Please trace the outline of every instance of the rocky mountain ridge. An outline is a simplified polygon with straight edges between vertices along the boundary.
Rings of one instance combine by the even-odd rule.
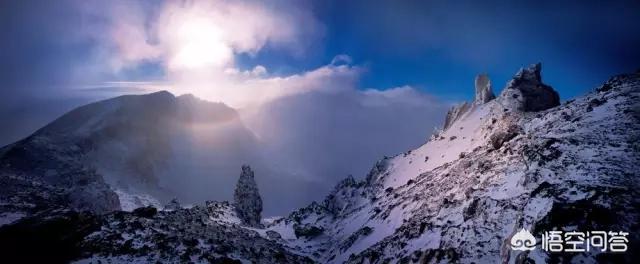
[[[425,145],[393,157],[386,157],[375,164],[369,174],[361,182],[350,176],[340,182],[324,200],[299,209],[285,217],[261,221],[262,227],[252,227],[243,223],[234,206],[228,203],[211,202],[201,206],[158,211],[154,208],[141,208],[131,212],[116,212],[103,215],[79,214],[67,209],[52,210],[0,228],[0,249],[18,244],[11,238],[22,237],[28,242],[33,230],[54,225],[62,219],[70,224],[71,236],[65,236],[66,259],[84,263],[102,261],[113,262],[230,263],[234,261],[268,263],[559,263],[632,262],[639,252],[640,228],[638,172],[640,168],[640,72],[616,76],[586,95],[560,104],[556,91],[542,83],[541,66],[537,63],[519,71],[495,100],[487,77],[476,78],[476,99],[448,115],[444,130],[436,132]],[[537,237],[546,230],[629,231],[629,249],[626,254],[591,251],[583,253],[551,253],[538,249],[531,251],[514,251],[509,248],[510,237],[523,228],[529,230]]]
[[[145,95],[126,95],[86,105],[73,110],[22,140],[0,149],[0,180],[4,183],[1,187],[0,200],[9,200],[2,211],[26,215],[37,212],[41,208],[50,208],[64,203],[74,209],[102,213],[121,209],[130,210],[136,207],[160,203],[161,197],[174,197],[180,189],[172,187],[177,185],[166,175],[181,174],[172,172],[185,163],[178,159],[189,154],[192,161],[199,157],[196,149],[200,144],[209,147],[208,152],[223,152],[230,148],[237,149],[240,156],[248,159],[254,155],[251,146],[255,147],[253,135],[243,126],[236,111],[221,103],[206,102],[191,95],[176,96],[164,91]],[[192,142],[203,132],[225,140],[224,144],[204,142]],[[226,163],[239,158],[219,155],[215,159]],[[210,166],[223,170],[227,165],[219,165],[209,161]]]
[[[545,230],[625,230],[631,232],[630,245],[640,240],[633,232],[639,228],[637,189],[640,155],[638,141],[640,126],[639,120],[640,73],[616,76],[588,95],[558,105],[557,93],[541,83],[539,64],[521,70],[497,99],[481,104],[468,104],[468,110],[457,116],[447,129],[438,133],[425,145],[397,156],[379,161],[364,181],[358,182],[351,178],[341,182],[323,203],[316,203],[295,212],[268,228],[275,230],[294,230],[301,227],[323,231],[310,238],[298,239],[291,237],[290,245],[302,254],[314,256],[317,261],[331,263],[413,263],[487,263],[608,262],[629,262],[635,257],[631,248],[626,255],[594,252],[575,254],[550,254],[541,250],[524,252],[510,250],[508,240],[517,231],[524,227],[538,236]],[[510,101],[514,94],[525,96],[517,101]]]

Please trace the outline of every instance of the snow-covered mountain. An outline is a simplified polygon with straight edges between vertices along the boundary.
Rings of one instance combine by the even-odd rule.
[[[499,263],[594,262],[629,262],[637,255],[640,239],[639,228],[640,118],[640,73],[616,76],[585,96],[559,104],[558,95],[552,88],[542,83],[540,64],[535,64],[518,72],[496,100],[486,100],[490,88],[477,87],[476,100],[453,108],[448,115],[446,129],[433,135],[430,141],[418,148],[377,162],[365,180],[359,182],[351,178],[343,180],[324,201],[301,209],[271,225],[269,229],[290,235],[284,239],[297,252],[311,256],[319,262],[336,263],[450,263]],[[530,230],[538,237],[545,230],[583,231],[600,230],[630,232],[628,254],[601,253],[596,251],[579,254],[548,254],[543,251],[512,251],[509,246],[510,238],[521,228]],[[310,238],[291,236],[298,229],[317,230]]]
[[[213,184],[232,183],[236,178],[230,177],[243,162],[257,162],[256,153],[257,144],[252,134],[245,128],[236,111],[223,104],[203,101],[190,95],[176,97],[166,91],[151,94],[122,96],[82,106],[64,115],[25,139],[5,147],[0,152],[0,179],[4,182],[0,196],[11,208],[2,211],[13,211],[17,214],[27,214],[38,211],[29,207],[47,208],[52,206],[47,202],[53,198],[61,200],[55,204],[70,204],[71,208],[101,212],[122,209],[128,210],[149,204],[158,205],[174,196],[191,201],[204,200],[197,196],[207,192],[206,186],[194,187],[189,182],[202,183],[206,178]],[[220,194],[217,199],[227,196]]]
[[[616,76],[586,95],[560,104],[558,94],[542,81],[541,66],[536,64],[520,70],[496,98],[492,92],[491,83],[485,75],[476,79],[476,100],[454,107],[447,116],[444,129],[435,133],[427,143],[415,149],[378,161],[362,181],[350,177],[341,181],[324,200],[299,209],[282,218],[263,220],[262,225],[246,226],[237,215],[238,209],[227,203],[212,202],[190,208],[173,205],[171,210],[158,211],[151,207],[99,215],[63,209],[40,212],[25,220],[0,228],[0,248],[11,248],[11,256],[21,256],[21,245],[44,244],[34,251],[45,255],[47,242],[54,241],[66,254],[60,257],[61,261],[153,262],[246,263],[543,263],[599,262],[612,263],[632,262],[640,251],[639,177],[640,165],[640,72]],[[593,250],[585,253],[548,253],[539,249],[532,251],[511,251],[510,240],[520,229],[528,229],[538,238],[545,231],[628,231],[629,248],[625,254]],[[77,164],[68,160],[73,149],[48,149],[47,137],[37,135],[4,149],[2,181],[11,183],[13,192],[2,198],[28,202],[29,194],[17,191],[21,188],[49,188],[46,173],[42,180],[31,180],[18,173],[29,165],[20,161],[48,164],[40,155],[20,152],[22,144],[34,144],[44,151],[52,151],[62,164]],[[66,165],[71,172],[63,170],[51,178],[68,179],[75,186],[95,185],[90,190],[109,190],[97,173],[83,173]],[[111,209],[93,195],[91,201]],[[56,186],[71,195],[84,189],[71,191]],[[91,122],[80,127],[96,127]],[[53,230],[43,234],[37,230]],[[10,204],[5,200],[3,211]],[[80,132],[93,129],[73,129]]]

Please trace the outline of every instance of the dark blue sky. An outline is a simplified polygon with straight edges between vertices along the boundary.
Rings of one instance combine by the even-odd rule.
[[[283,74],[295,72],[302,68],[313,68],[326,63],[336,54],[349,54],[356,64],[365,64],[368,69],[362,80],[362,87],[382,89],[408,84],[438,96],[454,99],[470,99],[474,76],[482,71],[489,74],[496,90],[502,89],[507,80],[522,66],[537,62],[543,62],[543,78],[558,90],[564,100],[581,94],[601,83],[613,74],[633,71],[640,67],[640,1],[395,1],[323,1],[314,5],[316,14],[326,27],[326,34],[322,43],[318,43],[315,52],[301,58],[265,51],[253,59],[245,55],[245,64],[261,63],[271,68],[279,68]]]
[[[409,85],[448,101],[471,100],[474,75],[483,72],[489,74],[497,91],[501,90],[508,79],[521,67],[530,63],[543,62],[543,80],[558,90],[563,100],[585,93],[614,74],[635,71],[640,65],[640,1],[353,1],[317,1],[301,2],[320,23],[322,35],[306,46],[303,54],[295,54],[268,44],[255,55],[238,54],[236,59],[240,68],[249,69],[259,64],[266,66],[273,75],[285,76],[312,70],[327,64],[338,54],[348,54],[354,63],[367,69],[360,79],[360,89],[373,88],[382,90],[404,85]],[[112,81],[131,81],[162,80],[165,76],[162,64],[155,62],[143,63],[136,67],[116,72],[106,70],[100,64],[107,64],[96,57],[96,47],[101,46],[100,36],[107,35],[106,29],[99,26],[102,18],[85,14],[78,6],[107,5],[111,2],[95,1],[16,1],[0,1],[0,96],[0,120],[6,127],[0,135],[0,145],[21,137],[71,108],[98,96],[92,95],[68,97],[69,87]],[[150,14],[157,11],[160,1],[143,1],[142,8]],[[273,5],[286,10],[286,5],[279,1]],[[88,36],[86,29],[96,25]]]

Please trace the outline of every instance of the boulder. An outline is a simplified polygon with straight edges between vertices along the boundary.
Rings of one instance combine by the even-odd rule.
[[[268,230],[267,232],[266,230],[266,234],[269,239],[273,240],[277,240],[281,239],[281,235],[277,232],[272,230]]]
[[[325,231],[322,227],[319,227],[311,225],[301,225],[297,224],[293,226],[294,232],[294,233],[297,238],[302,238],[300,237],[308,238],[308,239],[316,237],[320,235]]]
[[[150,218],[154,217],[157,213],[157,209],[156,208],[151,206],[146,206],[148,207],[141,207],[136,209],[132,211],[132,214],[139,217]]]
[[[496,131],[495,133],[491,135],[489,139],[491,144],[492,148],[497,150],[497,149],[501,148],[504,143],[509,141],[515,137],[519,134],[522,133],[522,128],[516,125],[510,125],[505,129]]]

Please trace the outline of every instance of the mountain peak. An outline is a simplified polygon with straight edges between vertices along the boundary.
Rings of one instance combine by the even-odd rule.
[[[525,68],[521,68],[516,74],[513,78],[532,80],[537,82],[541,82],[542,81],[541,76],[541,63],[534,63],[536,64],[531,64]]]
[[[560,101],[558,93],[550,86],[542,82],[541,71],[541,63],[535,63],[525,68],[521,68],[512,79],[508,82],[506,87],[502,92],[500,96],[505,111],[531,112],[542,111],[560,105]]]

